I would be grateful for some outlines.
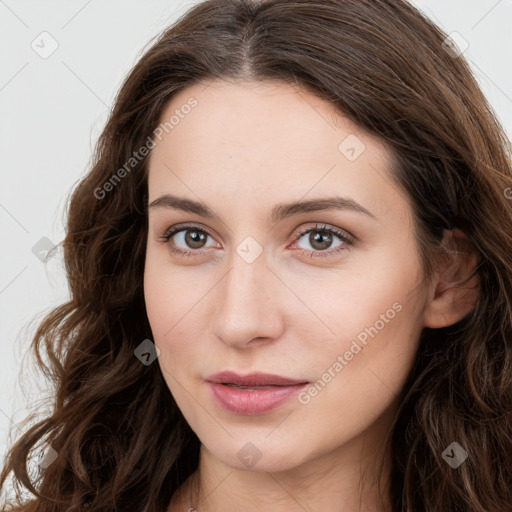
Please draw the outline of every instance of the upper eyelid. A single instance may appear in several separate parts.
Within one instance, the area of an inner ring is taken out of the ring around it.
[[[188,230],[196,228],[199,228],[210,236],[214,237],[211,232],[212,230],[208,228],[200,223],[186,224],[188,223],[182,224],[181,223],[168,227],[164,232],[164,236],[170,233],[176,234],[181,231]]]
[[[348,239],[353,242],[357,240],[356,237],[346,230],[345,229],[336,227],[326,223],[320,223],[316,222],[317,225],[304,228],[299,230],[297,234],[297,238],[302,236],[310,231],[320,231],[324,230],[332,232],[336,235],[343,238],[344,237]],[[342,234],[338,234],[339,231]]]

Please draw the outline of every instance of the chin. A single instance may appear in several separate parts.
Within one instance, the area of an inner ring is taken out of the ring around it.
[[[215,445],[215,451],[209,450],[213,456],[227,466],[237,470],[256,472],[276,472],[289,470],[306,462],[307,456],[305,453],[301,453],[296,446],[284,446],[278,443],[277,446],[267,440],[255,440],[252,442],[247,438],[242,441],[229,443],[224,446]]]

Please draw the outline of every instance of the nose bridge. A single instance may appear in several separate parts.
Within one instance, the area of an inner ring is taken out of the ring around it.
[[[279,314],[275,288],[280,284],[267,266],[267,261],[262,252],[255,258],[248,258],[251,248],[248,253],[240,250],[248,247],[242,243],[233,254],[229,264],[229,270],[219,290],[218,296],[219,304],[214,314],[214,330],[217,336],[226,343],[238,346],[244,346],[256,337],[269,338],[276,336],[279,328]]]

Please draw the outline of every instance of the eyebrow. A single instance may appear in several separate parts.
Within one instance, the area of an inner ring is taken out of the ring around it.
[[[332,196],[332,197],[278,204],[272,208],[271,219],[274,223],[297,214],[326,210],[348,210],[363,214],[376,220],[376,216],[353,199],[339,196]],[[153,208],[168,208],[196,214],[205,218],[221,220],[217,215],[203,203],[189,199],[175,196],[168,194],[164,194],[153,201],[148,205],[148,209]]]

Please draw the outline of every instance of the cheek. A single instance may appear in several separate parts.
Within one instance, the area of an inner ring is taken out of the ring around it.
[[[304,407],[298,409],[297,424],[310,423],[312,429],[320,429],[330,435],[333,440],[332,450],[341,439],[349,439],[370,426],[387,410],[403,388],[414,362],[422,326],[418,320],[421,301],[412,299],[409,287],[404,287],[399,280],[395,286],[372,286],[344,296],[346,307],[337,294],[338,302],[331,302],[325,297],[326,304],[335,304],[324,310],[325,320],[337,334],[322,337],[316,336],[316,344],[308,344],[309,335],[303,338],[302,354],[311,370],[312,384],[299,396],[299,401]],[[319,416],[323,422],[321,427],[317,426]]]
[[[158,361],[163,370],[164,376],[170,386],[169,376],[165,369],[172,373],[174,371],[171,364],[174,360],[176,355],[173,350],[173,358],[169,358],[169,343],[174,337],[175,324],[179,321],[177,315],[182,308],[185,299],[182,293],[178,293],[180,283],[174,278],[169,278],[170,266],[166,265],[158,251],[153,251],[148,247],[144,277],[144,293],[147,316],[151,327],[154,342],[160,350]]]
[[[399,392],[413,364],[422,328],[422,314],[425,298],[425,290],[419,286],[420,264],[412,247],[401,247],[405,250],[400,254],[391,247],[375,253],[351,268],[338,271],[320,289],[321,293],[309,295],[308,299],[312,309],[318,312],[324,327],[315,321],[315,329],[322,329],[325,335],[307,336],[302,341],[315,339],[315,343],[305,347],[312,365],[317,371],[316,379],[321,379],[316,389],[330,388],[324,395],[335,400],[347,400],[355,392],[363,401],[353,406],[365,409],[365,400],[372,400],[372,393],[391,395]]]
[[[158,264],[156,260],[149,251],[146,258],[144,277],[144,294],[146,309],[151,328],[154,336],[158,338],[165,327],[165,323],[169,320],[167,316],[169,309],[169,305],[170,295],[163,284],[164,275],[162,266]]]
[[[200,319],[206,315],[207,293],[211,286],[204,279],[198,278],[197,273],[193,271],[174,270],[167,260],[158,263],[157,258],[165,260],[159,255],[154,259],[147,258],[144,282],[145,303],[154,341],[160,351],[157,361],[167,386],[186,421],[193,429],[210,424],[211,419],[198,404],[202,402],[204,391],[201,377],[207,374],[208,364],[212,356],[205,345],[204,325]],[[206,433],[199,436],[203,439]]]
[[[158,361],[169,385],[174,392],[174,385],[169,375],[178,376],[188,372],[191,378],[194,371],[201,371],[201,360],[206,352],[204,345],[204,325],[200,319],[208,316],[205,309],[208,303],[207,296],[212,284],[208,282],[206,274],[196,269],[183,270],[171,265],[165,255],[165,251],[149,251],[146,260],[144,279],[144,293],[147,314],[155,343],[160,351]],[[194,369],[190,364],[194,361]]]
[[[207,292],[207,284],[197,271],[184,271],[170,262],[168,254],[161,248],[148,247],[144,275],[144,294],[147,314],[154,336],[161,341],[170,337],[181,319],[185,319],[187,315],[199,298]]]

